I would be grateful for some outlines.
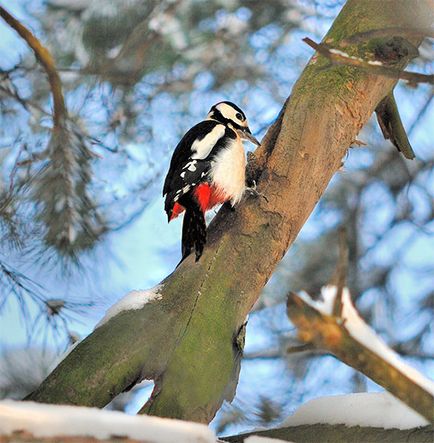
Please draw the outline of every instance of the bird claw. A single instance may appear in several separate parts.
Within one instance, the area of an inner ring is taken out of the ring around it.
[[[268,203],[268,201],[267,197],[263,194],[257,191],[257,187],[256,182],[254,179],[252,182],[252,186],[248,187],[246,187],[245,191],[255,198],[261,197],[265,199]]]

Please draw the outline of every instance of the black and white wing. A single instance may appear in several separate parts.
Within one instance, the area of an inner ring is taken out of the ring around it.
[[[222,124],[213,120],[205,120],[192,127],[184,136],[176,147],[171,160],[169,171],[166,177],[163,189],[163,196],[166,195],[165,208],[166,212],[170,218],[173,206],[182,196],[189,192],[201,182],[206,182],[211,169],[213,159],[220,150],[225,147],[229,139],[233,139],[237,137],[234,131]]]

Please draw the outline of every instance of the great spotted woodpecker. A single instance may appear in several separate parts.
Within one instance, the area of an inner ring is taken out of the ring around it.
[[[165,198],[165,209],[169,222],[185,211],[182,232],[182,262],[194,249],[197,262],[201,256],[206,242],[206,233],[205,212],[218,204],[228,202],[233,206],[240,201],[246,187],[245,182],[245,173],[246,161],[242,139],[248,140],[255,144],[260,145],[249,129],[245,114],[239,107],[229,101],[223,101],[212,106],[205,120],[192,127],[183,137],[175,149],[165,181],[163,191]]]

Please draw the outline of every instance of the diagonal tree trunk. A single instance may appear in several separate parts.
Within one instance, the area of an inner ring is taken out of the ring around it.
[[[209,423],[225,397],[232,397],[237,380],[242,337],[239,333],[247,315],[276,266],[294,240],[340,165],[344,154],[379,103],[395,86],[396,80],[372,74],[354,67],[331,66],[325,57],[313,56],[297,82],[277,121],[269,130],[255,157],[261,170],[257,173],[258,191],[267,198],[249,197],[233,212],[223,207],[209,227],[209,242],[200,261],[196,264],[191,257],[163,281],[162,299],[147,304],[141,309],[121,313],[96,330],[71,352],[28,399],[44,402],[77,404],[102,407],[116,395],[143,378],[155,379],[155,388],[150,400],[141,412]],[[404,30],[419,24],[425,28],[430,19],[432,1],[415,1],[409,9],[407,1],[348,0],[325,39],[329,46],[338,47],[340,41],[357,33],[387,28],[402,29],[402,37],[406,37]],[[371,60],[374,48],[389,43],[389,38],[378,38],[366,44],[347,45],[344,52]],[[402,69],[409,60],[405,56],[394,62],[394,67]],[[412,44],[420,44],[419,38],[411,37]]]

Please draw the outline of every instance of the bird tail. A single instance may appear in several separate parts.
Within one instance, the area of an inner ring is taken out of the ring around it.
[[[197,203],[193,197],[186,206],[186,210],[184,215],[182,231],[182,258],[180,264],[193,250],[195,251],[196,261],[198,261],[202,254],[206,241],[206,226],[204,214],[198,202]]]

